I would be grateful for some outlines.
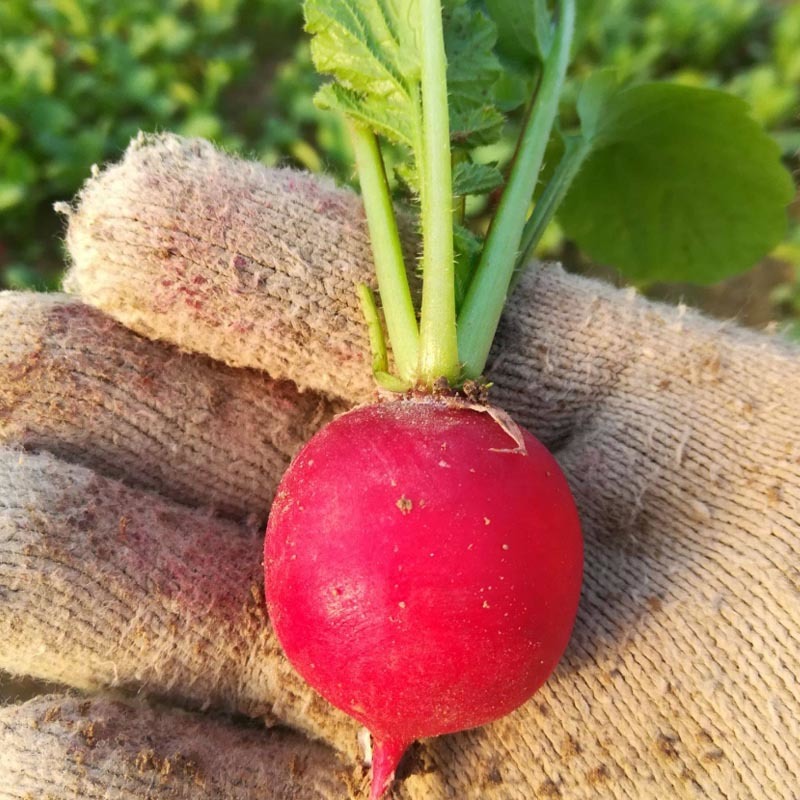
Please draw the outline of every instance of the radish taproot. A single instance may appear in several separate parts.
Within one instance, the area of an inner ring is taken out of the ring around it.
[[[268,522],[265,546],[265,585],[270,620],[289,660],[313,688],[368,728],[374,738],[371,798],[377,800],[389,787],[402,752],[416,739],[463,730],[493,721],[523,704],[548,677],[565,648],[577,613],[584,554],[578,515],[563,474],[544,446],[486,401],[488,385],[481,377],[509,286],[531,237],[521,247],[528,205],[555,118],[574,27],[574,0],[565,0],[544,67],[537,102],[528,119],[499,209],[479,259],[474,236],[463,227],[463,195],[495,188],[493,171],[471,160],[470,149],[498,134],[502,116],[487,100],[500,73],[491,21],[467,0],[351,0],[306,0],[304,8],[316,66],[337,78],[319,91],[319,104],[342,111],[349,123],[394,369],[391,373],[382,322],[372,291],[364,284],[357,287],[369,330],[375,380],[387,395],[382,402],[347,412],[318,433],[297,456],[281,482]],[[412,162],[405,175],[420,200],[422,295],[419,310],[413,302],[377,132],[409,148]],[[455,42],[447,60],[444,41]]]
[[[514,436],[489,413],[453,406],[437,399],[408,399],[359,408],[336,419],[313,438],[297,456],[278,489],[268,527],[265,555],[269,616],[285,652],[299,673],[329,701],[368,727],[374,738],[373,797],[381,796],[404,750],[415,740],[479,726],[509,713],[527,700],[551,673],[567,644],[578,605],[582,572],[582,541],[577,513],[565,479],[551,454],[527,432]]]

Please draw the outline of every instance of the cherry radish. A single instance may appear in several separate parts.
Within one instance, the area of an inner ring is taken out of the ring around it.
[[[405,749],[415,740],[482,725],[509,713],[527,700],[551,673],[567,645],[577,610],[582,577],[583,548],[578,516],[567,483],[551,453],[529,434],[487,412],[428,398],[396,400],[358,408],[337,418],[314,437],[297,456],[279,487],[268,525],[265,552],[268,612],[277,635],[294,668],[326,699],[365,725],[373,735],[373,799],[382,796]]]

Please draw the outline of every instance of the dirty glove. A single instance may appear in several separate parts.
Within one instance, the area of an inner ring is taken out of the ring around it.
[[[207,144],[168,136],[136,141],[120,164],[92,178],[69,214],[70,291],[82,299],[6,294],[0,302],[0,438],[5,446],[0,474],[0,667],[96,693],[111,689],[152,699],[48,697],[0,712],[0,797],[102,793],[111,798],[140,798],[144,779],[151,797],[202,797],[196,786],[211,786],[209,797],[359,797],[365,784],[354,724],[305,687],[282,657],[264,615],[259,557],[265,511],[279,474],[301,442],[336,412],[372,396],[367,339],[354,290],[371,263],[362,209],[356,196],[298,172],[270,170],[220,154]],[[526,706],[490,726],[420,744],[402,766],[396,798],[764,797],[794,798],[800,781],[797,674],[800,667],[800,440],[795,429],[800,383],[800,352],[783,342],[640,299],[549,266],[525,276],[506,311],[489,365],[494,401],[554,449],[575,494],[586,536],[586,581],[573,639],[557,672]],[[266,732],[243,722],[244,716],[282,725]]]

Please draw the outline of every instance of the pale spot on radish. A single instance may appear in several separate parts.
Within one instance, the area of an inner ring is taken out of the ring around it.
[[[396,505],[403,515],[407,515],[412,511],[413,507],[413,502],[403,494],[396,502]]]
[[[484,517],[484,523],[486,526],[490,525],[491,521],[490,518],[486,517]]]
[[[443,459],[438,462],[438,466],[442,468],[450,468],[450,464],[446,461]]]

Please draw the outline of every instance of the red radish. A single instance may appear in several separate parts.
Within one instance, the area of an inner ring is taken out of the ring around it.
[[[334,420],[303,448],[282,480],[269,520],[265,550],[268,612],[286,654],[300,674],[329,701],[365,725],[374,736],[372,800],[382,796],[406,747],[414,740],[478,726],[501,717],[525,702],[551,673],[566,646],[576,614],[582,577],[583,548],[578,517],[567,483],[551,453],[526,431],[519,442],[489,413],[430,399],[398,400],[358,408]]]
[[[582,575],[582,541],[576,509],[564,477],[547,449],[492,408],[467,404],[466,398],[482,398],[489,387],[482,375],[510,284],[543,230],[575,165],[558,169],[560,188],[548,190],[528,220],[528,210],[557,113],[575,26],[575,0],[563,0],[557,25],[542,3],[537,14],[548,51],[503,193],[484,244],[465,228],[465,198],[497,185],[498,170],[473,161],[474,146],[489,143],[503,116],[492,106],[493,86],[501,72],[490,22],[477,3],[446,0],[351,0],[303,0],[315,65],[335,78],[316,95],[320,106],[337,109],[347,118],[368,225],[383,318],[368,284],[356,287],[368,328],[375,382],[398,398],[352,411],[331,423],[302,450],[282,481],[269,520],[265,550],[267,605],[276,632],[292,665],[325,698],[367,726],[374,738],[372,800],[384,795],[405,748],[414,740],[477,726],[499,718],[525,702],[550,674],[567,644],[576,613]],[[415,304],[378,136],[397,140],[411,159],[403,176],[420,200],[422,298]],[[448,55],[444,41],[459,42]],[[586,148],[566,151],[584,158]]]

